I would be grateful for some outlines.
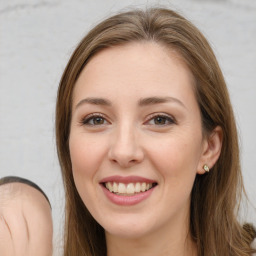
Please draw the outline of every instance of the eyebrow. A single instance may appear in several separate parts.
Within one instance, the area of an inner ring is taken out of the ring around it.
[[[110,101],[106,99],[102,98],[84,98],[86,99],[82,99],[76,106],[76,108],[77,108],[82,105],[86,103],[94,105],[95,105],[111,106],[112,105]]]
[[[172,102],[177,103],[183,107],[186,108],[184,104],[179,99],[172,97],[147,97],[149,98],[144,98],[139,100],[139,106],[145,106],[158,104]]]
[[[173,97],[146,97],[148,98],[143,98],[139,100],[138,105],[142,107],[143,106],[153,105],[158,104],[172,102],[177,103],[183,107],[186,108],[184,104],[178,99]],[[108,100],[104,98],[89,97],[91,98],[86,98],[81,100],[76,106],[75,108],[77,108],[82,105],[88,103],[86,104],[99,105],[106,106],[110,106],[112,105],[111,101]]]

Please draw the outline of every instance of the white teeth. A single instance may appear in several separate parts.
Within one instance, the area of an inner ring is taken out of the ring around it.
[[[109,183],[106,183],[106,188],[111,192],[113,192],[113,188],[111,183],[107,182]]]
[[[118,187],[118,191],[116,192],[121,193],[126,193],[126,188],[125,184],[121,183],[119,183]]]
[[[107,182],[106,184],[105,182],[105,187],[111,192],[113,192],[119,194],[127,194],[131,195],[137,193],[144,192],[152,188],[153,184],[151,183],[142,182],[142,183],[139,182],[135,183],[128,183],[128,184],[112,182]]]
[[[116,193],[118,192],[118,185],[115,181],[113,184],[113,192]]]
[[[126,188],[126,193],[129,194],[134,194],[135,192],[134,184],[133,183],[129,183]]]
[[[142,183],[141,189],[144,193],[146,190],[146,183],[144,183],[146,182]]]
[[[135,192],[139,193],[140,191],[140,187],[141,189],[140,183],[137,182],[135,186]]]

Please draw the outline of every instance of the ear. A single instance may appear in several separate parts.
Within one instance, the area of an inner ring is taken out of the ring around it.
[[[222,146],[222,142],[223,134],[222,130],[220,126],[217,126],[211,133],[211,134],[206,137],[205,138],[203,142],[202,152],[200,160],[198,165],[197,172],[199,174],[204,174],[205,172],[204,168],[203,167],[205,164],[211,169],[217,161],[220,155]]]

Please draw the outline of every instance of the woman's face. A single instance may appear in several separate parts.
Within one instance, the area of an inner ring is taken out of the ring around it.
[[[95,219],[106,230],[106,234],[121,237],[138,237],[164,230],[179,230],[188,226],[191,191],[196,174],[201,171],[203,164],[203,153],[207,143],[203,140],[199,108],[193,90],[193,77],[189,70],[175,51],[170,51],[155,43],[131,43],[124,46],[118,46],[102,51],[92,58],[85,67],[76,83],[73,94],[72,117],[69,143],[73,174],[77,189],[85,205]]]

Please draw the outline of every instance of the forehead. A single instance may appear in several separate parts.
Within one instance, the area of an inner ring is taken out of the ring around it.
[[[152,42],[136,42],[105,49],[96,54],[87,64],[82,71],[75,85],[74,94],[74,99],[81,97],[84,93],[87,96],[106,96],[119,93],[128,95],[132,92],[133,96],[145,94],[141,96],[151,96],[168,92],[175,94],[183,92],[184,96],[194,95],[193,91],[194,85],[194,79],[192,74],[180,55],[175,50],[167,48],[159,44]]]

